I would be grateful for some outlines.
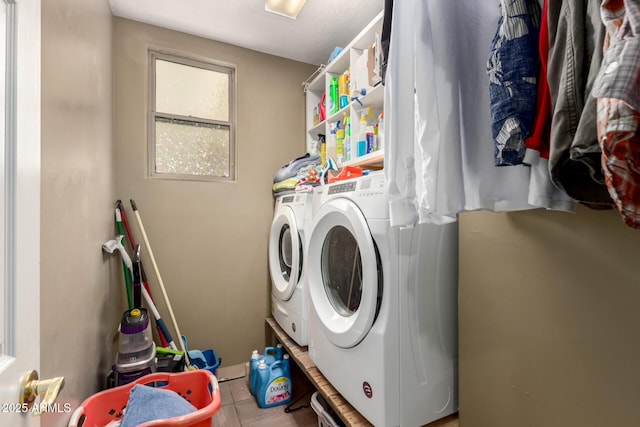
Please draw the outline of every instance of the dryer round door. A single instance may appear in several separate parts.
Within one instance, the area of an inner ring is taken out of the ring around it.
[[[302,242],[297,225],[295,215],[290,207],[284,206],[278,211],[273,220],[270,233],[269,248],[269,264],[272,281],[272,293],[279,299],[283,301],[290,299],[300,279],[303,261],[302,258]]]
[[[376,317],[381,289],[380,261],[374,241],[364,216],[355,203],[345,198],[336,198],[324,204],[314,217],[307,255],[307,268],[308,290],[314,308],[319,318],[325,333],[331,342],[340,347],[349,348],[357,345],[368,333]]]

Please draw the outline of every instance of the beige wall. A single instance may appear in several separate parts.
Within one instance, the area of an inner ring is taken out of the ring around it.
[[[134,218],[128,202],[132,197],[136,201],[155,257],[181,332],[188,337],[189,347],[193,349],[215,348],[226,366],[248,360],[251,350],[264,345],[264,320],[270,311],[270,281],[267,260],[268,233],[273,213],[272,182],[274,171],[294,157],[304,153],[304,95],[301,84],[314,70],[312,66],[185,34],[116,17],[114,34],[116,181],[117,194],[126,204],[128,218]],[[147,51],[150,46],[163,48],[229,63],[236,65],[237,99],[237,182],[207,182],[149,179],[145,177],[147,128]],[[165,320],[169,320],[147,252],[143,247],[143,260],[154,296]],[[135,227],[136,238],[143,243],[139,230]]]
[[[636,408],[640,399],[638,359],[640,352],[640,335],[637,330],[640,323],[640,233],[624,226],[616,211],[597,212],[580,206],[576,214],[536,211],[509,214],[473,213],[461,215],[460,276],[460,412],[462,427],[567,427],[640,426],[640,414]]]
[[[102,243],[114,236],[113,203],[115,188],[112,137],[112,18],[107,0],[42,0],[42,115],[41,238],[41,378],[64,375],[66,384],[59,398],[59,402],[70,402],[73,407],[100,388],[112,363],[112,340],[121,312],[117,303],[123,299],[115,266],[101,250]],[[43,415],[43,426],[67,426],[69,413]]]

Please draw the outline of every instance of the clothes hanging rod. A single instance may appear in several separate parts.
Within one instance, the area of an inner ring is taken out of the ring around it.
[[[320,74],[325,70],[326,66],[325,64],[321,64],[315,72],[306,80],[302,83],[303,89],[306,94],[307,91],[311,81],[312,81]]]

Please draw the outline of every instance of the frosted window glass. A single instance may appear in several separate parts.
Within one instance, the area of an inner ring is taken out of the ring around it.
[[[156,60],[156,111],[178,115],[198,117],[212,120],[229,121],[229,74],[161,60]]]
[[[156,173],[202,176],[229,177],[230,173],[230,150],[229,146],[230,136],[230,131],[228,127],[219,125],[207,124],[156,118]]]

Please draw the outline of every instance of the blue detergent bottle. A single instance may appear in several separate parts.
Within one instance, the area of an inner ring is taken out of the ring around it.
[[[253,351],[250,359],[249,380],[249,387],[252,395],[257,396],[257,390],[259,389],[258,382],[257,368],[261,360],[265,360],[268,367],[277,361],[282,360],[284,354],[284,350],[281,343],[274,347],[266,347],[263,354],[259,354],[257,350]]]
[[[283,359],[284,350],[281,344],[277,344],[277,347],[266,347],[264,350],[264,357],[267,361],[267,365],[271,365],[273,362],[278,361]]]
[[[259,354],[257,350],[253,350],[250,360],[249,371],[249,382],[250,390],[251,394],[255,396],[256,392],[257,375],[257,371],[258,365],[261,359]]]
[[[260,362],[257,369],[258,377],[258,391],[256,395],[258,406],[262,408],[267,408],[288,403],[292,400],[292,384],[290,374],[289,355],[284,355],[282,360],[275,361],[268,367],[266,360]]]

